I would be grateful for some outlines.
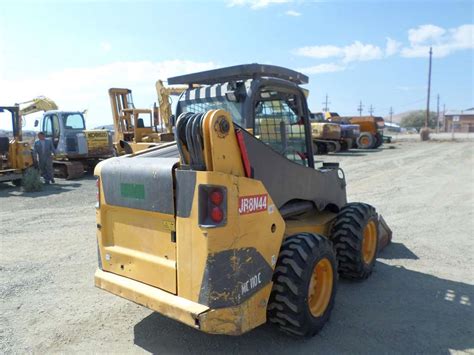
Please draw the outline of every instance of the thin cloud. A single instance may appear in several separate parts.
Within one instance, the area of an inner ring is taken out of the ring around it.
[[[286,15],[294,17],[298,17],[301,16],[301,13],[293,10],[289,10],[285,12]]]
[[[408,35],[409,45],[401,49],[401,56],[409,58],[420,57],[427,57],[429,54],[429,48],[433,46],[433,55],[436,57],[445,57],[455,52],[462,50],[474,49],[474,25],[470,24],[466,24],[455,28],[447,29],[429,24],[427,25],[422,25],[408,31]]]
[[[408,31],[408,39],[411,44],[416,44],[423,43],[427,41],[437,41],[446,33],[446,29],[430,24],[426,25],[422,25]]]
[[[318,60],[325,59],[332,59],[333,63],[323,63],[301,69],[310,74],[315,74],[345,70],[347,65],[354,62],[379,60],[397,55],[405,58],[426,57],[429,55],[429,48],[433,46],[433,55],[437,57],[444,57],[458,51],[465,50],[474,49],[474,24],[466,24],[450,29],[446,29],[432,24],[428,24],[409,29],[407,37],[408,45],[389,37],[386,38],[385,47],[359,41],[355,41],[348,45],[342,46],[330,45],[323,45],[305,46],[293,50],[293,54]]]
[[[325,64],[321,64],[313,66],[297,69],[299,71],[306,74],[318,74],[336,72],[342,71],[346,69],[346,67],[347,66],[334,63],[323,63]]]
[[[282,4],[291,2],[294,0],[230,0],[227,4],[228,7],[245,6],[249,7],[253,10],[257,10],[260,9],[265,8],[273,4]]]
[[[103,52],[111,52],[109,51],[113,48],[112,47],[111,43],[107,42],[101,42],[100,46]]]
[[[110,87],[127,87],[133,90],[134,100],[137,107],[151,107],[156,100],[155,83],[157,79],[166,79],[171,76],[217,68],[215,62],[197,62],[189,60],[169,60],[160,62],[144,61],[137,61],[115,62],[99,66],[70,68],[40,75],[33,77],[17,78],[9,80],[0,80],[0,96],[4,102],[22,102],[37,96],[42,95],[49,97],[57,103],[60,109],[69,110],[79,110],[88,109],[88,127],[94,127],[100,125],[112,123],[109,100],[107,92]],[[27,115],[27,123],[32,119]]]
[[[354,41],[352,44],[340,47],[332,45],[312,46],[308,46],[299,48],[294,52],[298,55],[317,59],[332,58],[341,58],[342,62],[347,63],[357,61],[367,61],[383,58],[383,52],[380,47],[370,44],[365,44],[359,41]]]
[[[385,56],[388,56],[386,57],[392,56],[398,53],[402,45],[402,43],[393,39],[389,37],[387,37],[386,40]]]

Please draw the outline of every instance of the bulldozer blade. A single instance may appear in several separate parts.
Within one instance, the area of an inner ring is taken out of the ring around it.
[[[385,221],[381,215],[379,215],[378,222],[379,220],[378,227],[378,239],[379,237],[378,249],[379,251],[386,247],[387,245],[391,243],[392,237],[392,232]]]
[[[83,163],[78,161],[60,161],[58,160],[53,162],[54,172],[54,176],[57,177],[64,178],[68,180],[79,178],[83,176],[85,168]]]
[[[67,175],[66,180],[70,180],[82,177],[84,174],[84,165],[80,162],[67,162],[66,166],[67,168]]]

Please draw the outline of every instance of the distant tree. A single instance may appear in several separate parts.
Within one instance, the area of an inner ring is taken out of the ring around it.
[[[422,110],[418,110],[410,113],[406,116],[401,119],[400,126],[407,128],[415,128],[418,130],[423,127],[424,127],[426,115],[426,111]],[[437,119],[436,118],[436,112],[430,112],[430,115],[428,125],[431,128],[435,128]]]

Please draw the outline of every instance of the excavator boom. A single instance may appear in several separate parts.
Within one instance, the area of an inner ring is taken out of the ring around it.
[[[28,104],[19,110],[20,115],[23,116],[42,111],[57,110],[58,108],[57,104],[52,100],[43,96],[39,96],[31,100],[20,103],[18,105],[23,105]]]
[[[172,133],[172,124],[170,121],[170,117],[172,116],[172,112],[170,99],[170,95],[179,95],[186,91],[187,87],[165,87],[162,80],[158,80],[155,85],[156,89],[159,107],[159,115],[160,119],[165,125],[167,133]]]

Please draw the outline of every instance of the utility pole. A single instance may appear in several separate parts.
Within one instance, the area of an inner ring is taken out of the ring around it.
[[[330,102],[328,100],[328,95],[326,92],[325,101],[326,102],[323,102],[324,107],[323,110],[325,112],[329,112],[329,108],[328,105]]]
[[[439,108],[440,102],[440,96],[438,93],[437,98],[437,120],[436,133],[439,133],[439,129],[440,117],[439,118],[440,112],[440,106]]]
[[[359,116],[362,116],[363,109],[363,105],[361,100],[360,102],[357,110],[359,112]]]
[[[429,56],[429,64],[428,83],[427,103],[426,117],[425,122],[425,128],[428,128],[430,109],[430,100],[431,82],[431,78],[432,58],[432,47],[430,47]]]
[[[446,119],[445,114],[446,110],[446,106],[447,105],[443,104],[443,124],[445,132],[447,131],[446,126]]]
[[[370,117],[371,116],[373,115],[374,109],[371,103],[369,110]]]
[[[390,118],[390,123],[392,123],[392,117],[394,112],[392,107],[390,107],[390,112],[389,110]]]

